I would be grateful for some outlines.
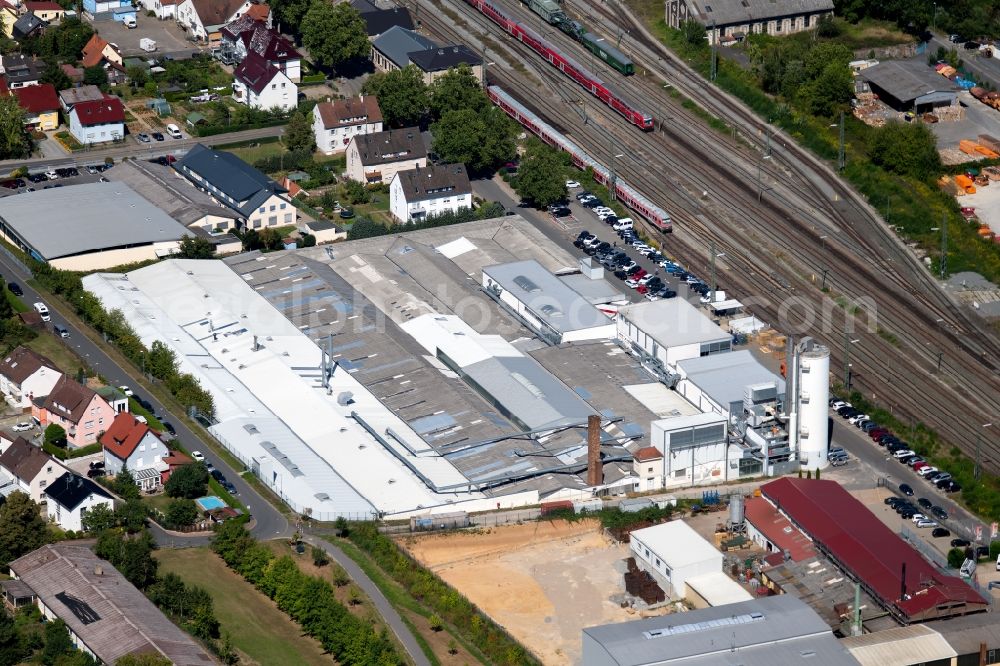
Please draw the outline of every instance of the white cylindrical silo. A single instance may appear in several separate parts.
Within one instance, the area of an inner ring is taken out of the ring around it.
[[[798,401],[799,457],[802,464],[806,469],[822,469],[828,465],[828,451],[829,447],[828,428],[830,352],[828,348],[808,338],[799,345],[798,382]]]

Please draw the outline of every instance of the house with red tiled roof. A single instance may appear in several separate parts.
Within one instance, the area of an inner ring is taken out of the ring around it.
[[[166,460],[171,457],[171,453],[159,435],[147,425],[128,412],[117,414],[108,430],[101,436],[100,441],[103,447],[106,473],[112,476],[117,474],[124,468],[131,472],[137,483],[143,490],[155,489],[164,479],[163,474],[169,471],[170,465]]]
[[[48,22],[57,21],[64,17],[66,10],[56,2],[49,0],[43,0],[35,1],[27,0],[23,5],[25,10],[43,20]]]
[[[123,61],[122,56],[115,47],[95,33],[83,48],[81,61],[84,68],[92,67],[106,61],[115,65],[122,66]]]
[[[636,450],[633,454],[633,473],[637,479],[635,491],[640,492],[650,490],[663,488],[663,455],[656,447],[648,446]]]
[[[0,494],[5,496],[16,491],[21,491],[30,496],[32,500],[41,504],[45,502],[44,490],[67,471],[63,465],[24,438],[17,437],[0,457]]]
[[[377,99],[372,95],[318,103],[313,109],[313,128],[317,149],[328,155],[345,151],[352,137],[361,134],[371,134],[383,131],[383,118]]]
[[[233,83],[234,99],[253,108],[265,110],[276,108],[285,111],[289,111],[297,107],[298,87],[276,66],[268,62],[256,52],[250,52],[235,70]]]
[[[53,85],[49,83],[42,84],[15,89],[13,93],[18,99],[20,107],[25,110],[25,125],[30,129],[36,129],[44,131],[55,130],[59,125],[59,115],[60,105],[58,95]]]
[[[114,96],[105,94],[100,100],[93,100],[81,102],[74,105],[69,112],[70,133],[82,144],[103,143],[122,139],[124,135],[125,114],[124,107],[120,99]]]
[[[61,426],[66,432],[67,443],[70,447],[77,448],[96,443],[99,436],[109,428],[115,416],[114,409],[93,390],[63,375],[47,396],[35,397],[32,406],[32,417],[44,428],[53,423]]]
[[[55,363],[46,357],[24,346],[19,346],[0,360],[0,392],[9,403],[24,410],[30,408],[34,397],[48,395],[62,375]]]

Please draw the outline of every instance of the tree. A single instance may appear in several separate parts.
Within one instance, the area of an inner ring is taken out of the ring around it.
[[[471,171],[482,173],[492,171],[495,167],[516,154],[516,125],[498,108],[489,107],[479,110],[465,109],[446,112],[440,121],[430,127],[434,137],[433,149],[444,162],[466,164]]]
[[[218,655],[226,666],[234,666],[239,663],[239,656],[232,643],[231,635],[228,632],[223,635],[221,643],[218,647]]]
[[[102,65],[98,64],[84,69],[84,76],[83,80],[84,84],[102,86],[108,84],[108,77],[106,72]]]
[[[323,548],[314,545],[311,550],[312,559],[315,566],[320,567],[324,566],[329,563],[329,556]]]
[[[215,248],[210,241],[206,239],[189,235],[185,235],[181,240],[177,252],[174,256],[186,259],[209,259],[214,257],[215,253]]]
[[[323,0],[314,0],[305,15],[302,25],[302,43],[308,50],[313,61],[325,67],[336,67],[345,62],[362,57],[368,53],[370,46],[367,35],[366,25],[359,12],[349,3],[332,4]]]
[[[704,25],[694,19],[687,19],[679,26],[685,41],[689,44],[696,47],[706,47],[708,43],[706,36],[707,32]]]
[[[131,472],[124,466],[109,485],[113,491],[125,500],[138,500],[140,496],[140,491]]]
[[[283,249],[284,245],[282,236],[272,227],[268,227],[259,232],[259,239],[263,250],[278,250]]]
[[[316,244],[316,236],[311,234],[306,233],[302,233],[300,246],[304,248],[310,247],[314,247]]]
[[[171,497],[178,498],[194,499],[206,495],[209,474],[205,466],[200,463],[193,463],[176,468],[171,474],[164,487],[166,494]]]
[[[0,159],[20,158],[27,154],[29,146],[28,138],[24,128],[25,112],[14,95],[1,95],[0,100]]]
[[[40,513],[40,506],[25,493],[16,491],[11,493],[0,507],[0,566],[5,567],[10,562],[44,544],[47,539],[46,524]]]
[[[351,205],[356,205],[360,203],[366,203],[369,199],[369,193],[363,184],[356,180],[348,179],[343,186],[343,190],[345,198]]]
[[[151,556],[155,546],[149,530],[144,530],[133,537],[127,537],[112,531],[105,531],[99,535],[94,551],[99,557],[108,561],[131,583],[140,589],[144,589],[156,582],[157,561]]]
[[[399,127],[417,124],[429,108],[429,94],[421,73],[415,66],[409,64],[406,68],[386,73],[379,72],[368,78],[362,89],[364,94],[371,94],[376,96],[386,124],[391,127]]]
[[[947,558],[947,563],[950,568],[959,569],[965,561],[965,553],[963,549],[959,548],[953,548],[948,551]]]
[[[84,531],[98,533],[108,529],[112,529],[118,526],[119,520],[113,508],[105,504],[100,504],[90,508],[84,513],[82,521]]]
[[[270,0],[269,5],[276,20],[283,29],[294,31],[300,35],[299,28],[303,23],[303,18],[310,7],[310,0]]]
[[[911,123],[889,122],[885,126],[875,129],[869,144],[869,156],[874,163],[894,173],[927,179],[940,173],[941,163],[934,134],[922,123]]]
[[[126,68],[126,74],[133,88],[136,89],[143,88],[150,79],[149,73],[145,68],[138,66],[130,66]]]
[[[480,83],[468,65],[463,63],[459,67],[451,69],[432,83],[429,90],[430,100],[430,111],[434,117],[440,119],[449,111],[467,110],[480,111],[491,106],[489,99],[486,95]]]
[[[72,653],[75,649],[71,639],[65,622],[58,618],[53,621],[46,624],[44,632],[44,647],[41,660],[45,666],[54,666],[60,657]]]
[[[433,632],[438,632],[442,631],[444,627],[442,619],[436,614],[432,614],[429,618],[429,625]]]
[[[145,361],[145,368],[148,373],[159,379],[167,379],[176,374],[176,355],[173,350],[159,340],[154,340],[151,345]]]
[[[14,311],[9,299],[8,298],[4,287],[0,284],[0,320],[4,320],[9,319],[14,316]]]
[[[115,666],[172,666],[173,662],[169,659],[161,655],[154,653],[141,653],[137,654],[130,654],[122,657],[115,661]]]
[[[51,423],[46,428],[44,432],[44,442],[47,444],[62,447],[66,447],[66,432],[63,427],[55,423]]]
[[[840,37],[841,31],[832,14],[828,14],[821,17],[817,25],[817,33],[819,37],[830,38]]]
[[[529,152],[519,167],[515,188],[516,192],[524,199],[539,207],[543,207],[560,200],[565,197],[567,193],[562,162],[554,149],[542,145]]]
[[[13,620],[3,609],[0,609],[0,666],[14,666],[20,663],[22,659],[25,655],[25,651],[22,647],[18,633]]]
[[[55,59],[50,58],[46,60],[40,79],[40,83],[49,83],[53,85],[58,92],[72,87],[72,81]]]
[[[313,129],[309,121],[303,113],[295,112],[291,116],[285,129],[284,140],[285,146],[291,151],[299,150],[311,152],[315,151],[316,145]]]
[[[175,499],[168,504],[165,514],[165,520],[168,527],[172,528],[187,527],[194,524],[198,518],[198,508],[192,499]]]

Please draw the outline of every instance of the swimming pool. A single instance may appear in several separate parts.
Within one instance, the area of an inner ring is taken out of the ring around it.
[[[196,499],[195,501],[202,510],[205,511],[222,508],[226,506],[225,502],[217,496],[207,496]]]

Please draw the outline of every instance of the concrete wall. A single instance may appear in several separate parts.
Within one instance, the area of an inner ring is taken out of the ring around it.
[[[179,239],[150,245],[104,251],[54,259],[47,262],[52,266],[63,270],[82,271],[90,271],[104,269],[129,263],[154,259],[161,255],[175,252],[179,245]]]

